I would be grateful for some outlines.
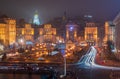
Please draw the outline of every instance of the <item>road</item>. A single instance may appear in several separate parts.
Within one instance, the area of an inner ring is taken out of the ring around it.
[[[90,48],[85,55],[83,55],[77,63],[71,64],[67,64],[67,76],[72,77],[70,78],[65,78],[68,79],[75,79],[75,77],[72,76],[76,76],[76,78],[77,79],[120,79],[120,67],[114,67],[104,66],[97,64],[96,65],[96,61],[95,58],[96,60],[97,51],[95,47],[90,47]],[[19,73],[21,69],[22,70],[22,73],[24,69],[25,70],[24,67],[18,67],[21,65],[18,66],[8,66],[11,67],[11,71],[15,69],[17,69],[16,72],[18,71]],[[2,66],[0,68],[8,70],[10,68]],[[47,62],[47,65],[50,69],[50,65],[54,66],[52,64],[48,64]],[[62,67],[60,70],[61,71],[63,71],[63,67],[64,66],[60,66]],[[56,67],[60,67],[57,65],[55,68],[56,70]],[[45,64],[41,64],[44,66],[45,66]],[[37,67],[35,67],[37,70],[38,65]],[[45,69],[47,68],[43,68],[41,69]],[[40,64],[39,69],[41,66]],[[20,68],[24,68],[22,69]],[[12,75],[14,75],[13,73]],[[31,65],[32,67],[32,64]],[[16,68],[17,67],[19,68]]]
[[[95,47],[90,47],[90,48],[87,53],[83,56],[81,58],[78,62],[79,63],[73,64],[68,65],[71,67],[68,69],[72,69],[76,75],[78,79],[120,79],[120,67],[116,67],[104,66],[94,63],[96,62],[95,58],[97,54],[97,51]]]

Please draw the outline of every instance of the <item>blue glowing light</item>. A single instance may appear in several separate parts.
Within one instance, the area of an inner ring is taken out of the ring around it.
[[[72,26],[70,26],[69,30],[70,28],[70,31],[73,31],[74,27]]]

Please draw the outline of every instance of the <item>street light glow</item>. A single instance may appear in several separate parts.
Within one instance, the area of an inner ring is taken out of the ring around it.
[[[73,31],[74,27],[72,26],[70,26],[69,30],[70,28],[70,31]]]

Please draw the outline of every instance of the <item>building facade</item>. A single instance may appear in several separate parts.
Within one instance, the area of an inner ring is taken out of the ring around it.
[[[2,22],[0,22],[0,42],[6,46],[14,44],[16,41],[16,20],[8,18],[1,19]]]
[[[56,43],[56,28],[52,28],[52,25],[50,24],[46,24],[45,23],[44,28],[40,28],[39,31],[39,32],[40,38],[39,36],[40,43]]]
[[[31,24],[27,24],[27,23],[23,26],[25,27],[18,27],[17,30],[17,41],[20,42],[20,40],[24,40],[24,42],[31,41],[33,42],[34,40],[34,36],[33,38],[34,34],[34,28],[31,27]]]
[[[98,31],[97,27],[95,23],[86,23],[85,32],[85,36],[84,37],[86,42],[90,45],[96,45],[98,41]]]
[[[105,22],[105,36],[103,41],[105,44],[108,40],[114,42],[115,42],[115,26],[112,21],[109,21]]]
[[[77,29],[78,25],[73,23],[70,23],[66,25],[66,41],[70,41],[75,42],[77,39]]]
[[[120,61],[120,12],[115,18],[113,22],[115,25],[115,47],[117,50],[116,56]]]

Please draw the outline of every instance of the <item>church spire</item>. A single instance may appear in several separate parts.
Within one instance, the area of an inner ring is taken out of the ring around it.
[[[39,21],[38,11],[35,11],[33,22],[33,24],[38,25],[40,25],[40,19]]]

